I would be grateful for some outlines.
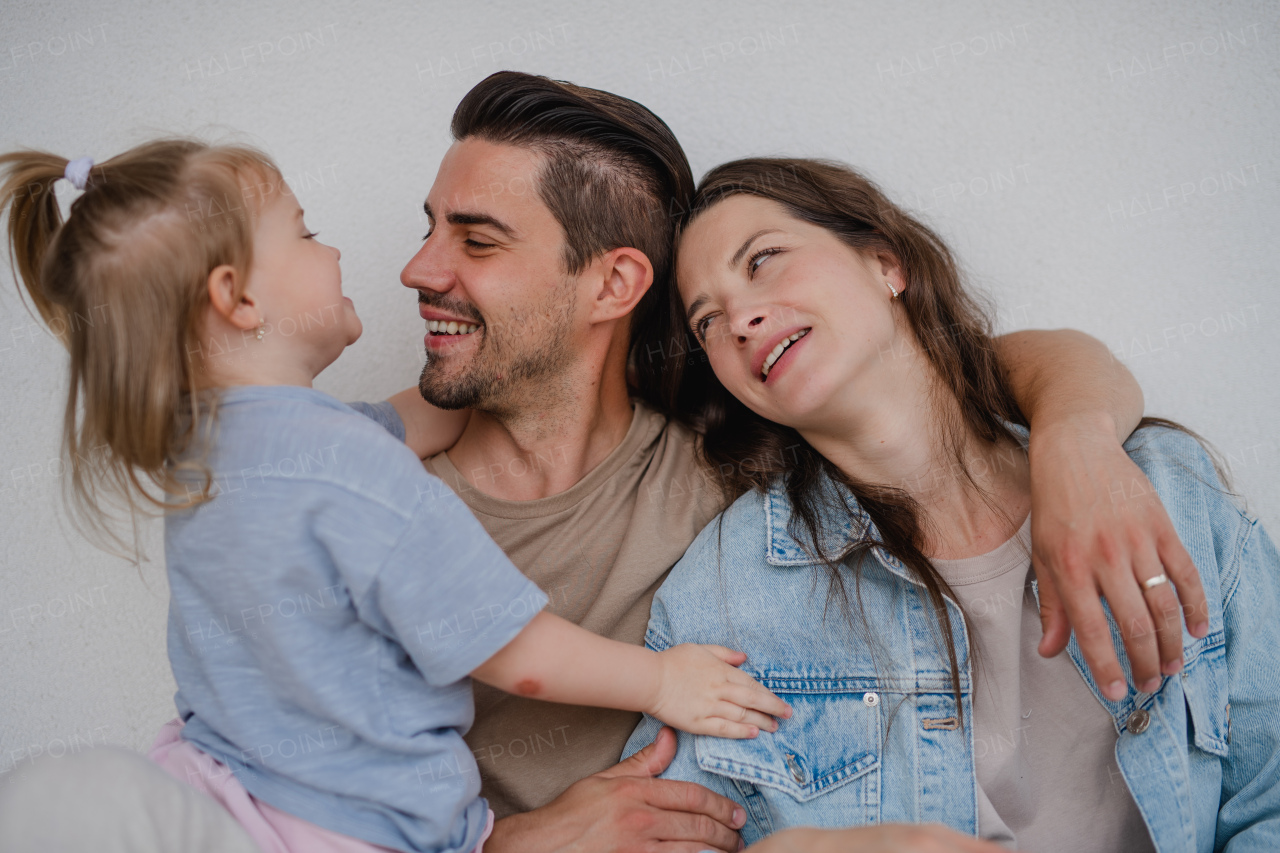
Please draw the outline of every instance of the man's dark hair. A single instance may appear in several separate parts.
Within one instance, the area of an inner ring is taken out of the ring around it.
[[[655,404],[660,398],[652,371],[635,371],[639,360],[635,345],[658,320],[657,304],[673,285],[676,221],[686,208],[696,186],[686,155],[667,124],[644,106],[615,94],[519,72],[501,71],[487,77],[468,92],[455,110],[450,129],[456,141],[472,138],[533,149],[546,157],[537,185],[539,194],[566,234],[564,267],[571,274],[582,271],[593,259],[616,248],[629,247],[643,251],[654,267],[654,282],[631,317],[631,375],[634,391]]]

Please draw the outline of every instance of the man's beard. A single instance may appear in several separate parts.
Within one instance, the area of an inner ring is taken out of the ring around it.
[[[566,368],[574,359],[571,330],[576,299],[576,281],[567,277],[540,303],[524,311],[512,310],[507,317],[493,321],[481,317],[481,342],[470,354],[462,356],[466,363],[460,371],[448,370],[448,358],[434,358],[429,351],[419,381],[419,391],[426,401],[439,408],[449,410],[470,408],[502,414],[513,414],[542,398],[552,396]],[[473,307],[420,291],[420,302],[467,317],[476,313]]]

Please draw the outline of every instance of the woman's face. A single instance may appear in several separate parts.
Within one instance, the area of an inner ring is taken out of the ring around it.
[[[900,343],[888,282],[902,292],[902,274],[892,257],[859,253],[822,227],[797,219],[777,202],[749,195],[734,195],[706,210],[683,232],[677,260],[678,283],[688,322],[701,342],[717,377],[733,395],[761,416],[796,429],[819,428],[856,407],[860,393],[873,392],[873,377],[892,372],[880,369],[893,360]]]

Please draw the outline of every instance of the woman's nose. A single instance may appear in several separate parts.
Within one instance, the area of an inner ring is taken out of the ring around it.
[[[745,328],[737,337],[739,344],[746,343],[748,339],[748,335],[758,327],[762,326],[765,321],[765,317],[761,315],[753,316],[745,323]]]

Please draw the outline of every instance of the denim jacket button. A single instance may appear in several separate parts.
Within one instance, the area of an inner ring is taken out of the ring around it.
[[[876,707],[879,703],[879,697],[877,693],[873,692],[867,692],[863,698],[864,703],[869,707]]]
[[[1136,735],[1141,734],[1147,730],[1150,722],[1150,713],[1144,709],[1138,709],[1131,714],[1126,723],[1126,728],[1132,733]]]

